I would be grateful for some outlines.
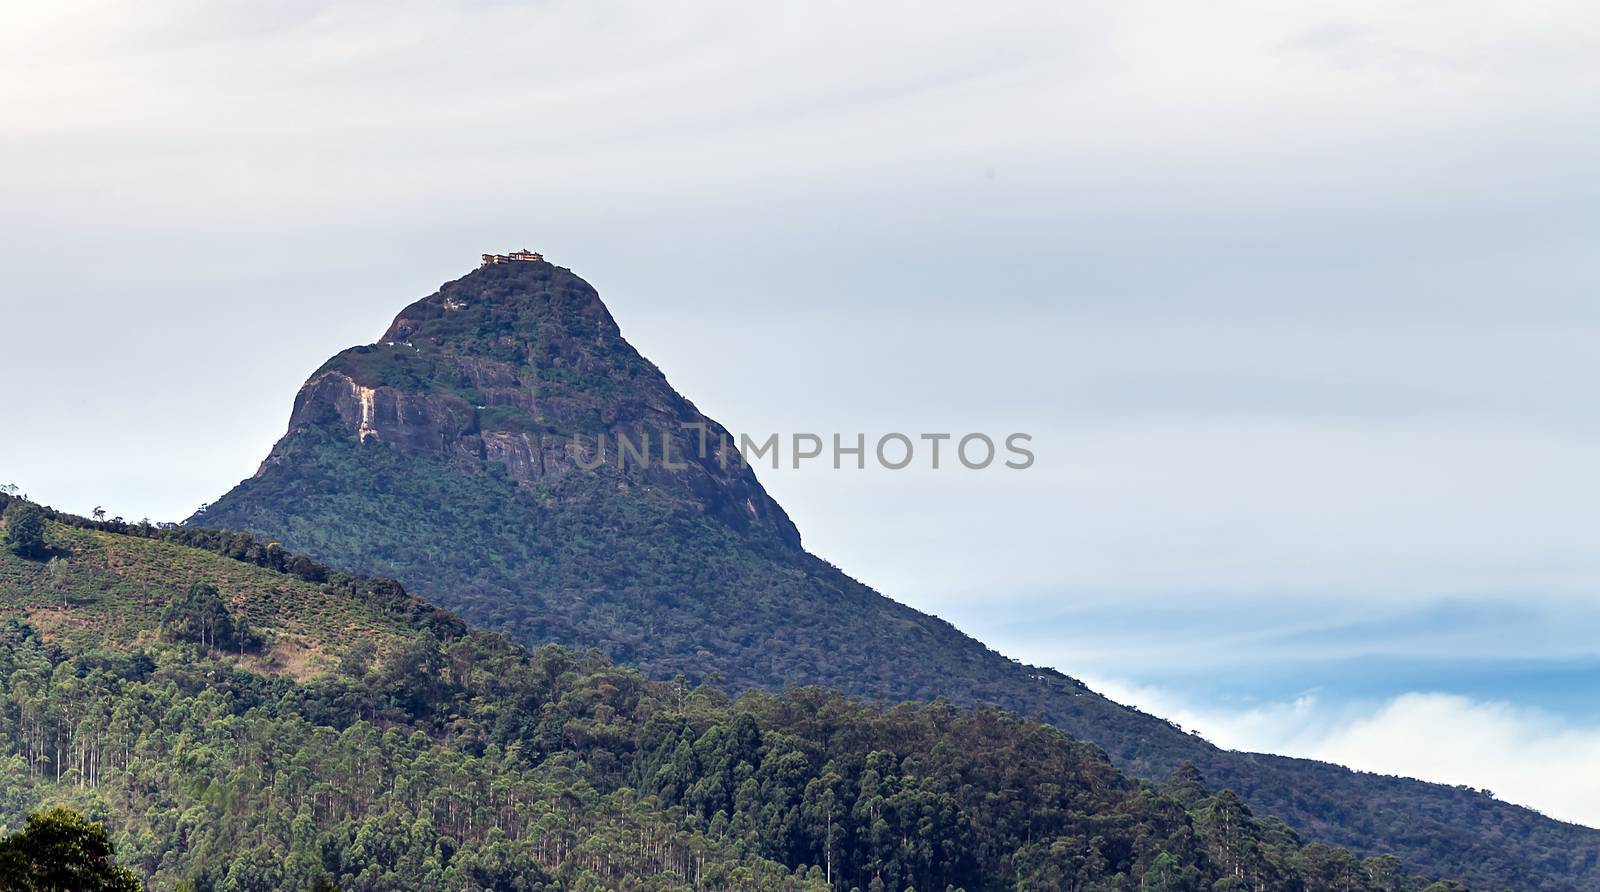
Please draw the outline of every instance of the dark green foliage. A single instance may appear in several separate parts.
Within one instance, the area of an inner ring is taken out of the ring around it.
[[[1346,855],[1312,858],[1281,822],[1256,820],[1229,794],[1213,795],[1195,771],[1181,772],[1166,793],[1127,780],[1093,747],[998,710],[967,711],[942,704],[885,709],[813,687],[730,700],[716,688],[650,681],[603,658],[549,647],[531,653],[497,634],[434,635],[435,615],[418,611],[416,634],[381,649],[350,640],[331,671],[304,682],[244,670],[248,663],[226,649],[189,646],[221,641],[240,594],[200,582],[164,605],[125,599],[122,612],[159,611],[175,644],[111,646],[112,638],[49,638],[15,618],[0,622],[0,826],[55,800],[105,819],[124,862],[162,891],[312,890],[645,889],[651,890],[1056,889],[1069,877],[1106,892],[1177,881],[1198,890],[1223,877],[1226,846],[1251,852],[1245,876],[1298,882],[1302,870]],[[240,579],[209,554],[148,537],[79,531],[75,519],[59,515],[54,537],[69,547],[88,539],[129,567],[210,566],[218,579]],[[19,559],[0,559],[0,606],[35,602]],[[361,596],[373,583],[355,578],[328,593],[367,611],[384,609]],[[75,574],[89,558],[69,548],[61,564]],[[1216,840],[1218,803],[1226,804],[1228,835]],[[74,617],[104,616],[85,595]],[[1417,887],[1391,864],[1396,890]],[[151,629],[155,622],[121,615],[120,622]],[[1391,892],[1391,886],[1365,884],[1357,892]]]
[[[1278,815],[1309,838],[1368,854],[1395,853],[1429,873],[1546,891],[1600,888],[1600,833],[1550,820],[1475,791],[1353,772],[1323,763],[1223,751],[1161,719],[1113,703],[1058,672],[1008,660],[944,622],[887,599],[800,548],[797,534],[749,473],[622,471],[608,465],[592,473],[524,469],[516,480],[510,464],[490,459],[485,430],[527,436],[542,452],[550,437],[579,434],[586,442],[704,419],[622,337],[591,287],[566,271],[534,263],[491,265],[406,308],[379,344],[340,353],[321,372],[348,378],[297,409],[290,430],[257,474],[192,522],[255,531],[289,548],[352,570],[397,578],[481,628],[504,630],[522,643],[595,647],[655,678],[719,679],[734,691],[822,684],[871,698],[999,705],[1098,744],[1130,775],[1159,780],[1186,760],[1259,813]],[[356,431],[360,410],[349,403],[352,386],[375,388],[412,408],[373,438]],[[1093,858],[1090,835],[1077,849],[1034,840],[1023,861],[1040,878],[1068,876]]]
[[[340,656],[339,672],[347,677],[358,680],[364,678],[371,670],[374,658],[377,650],[371,642],[359,640],[351,643],[350,647]]]
[[[202,647],[236,650],[242,652],[260,647],[260,640],[243,621],[236,620],[214,585],[202,582],[190,586],[185,593],[168,604],[161,617],[161,632],[166,641],[197,643]]]
[[[89,821],[73,809],[58,806],[28,815],[22,829],[0,841],[0,890],[7,892],[141,892],[143,886],[137,876],[127,869],[114,863],[114,850],[103,825]]]
[[[105,816],[126,864],[159,888],[214,892],[340,888],[345,890],[636,889],[850,890],[863,889],[1061,890],[1206,889],[1230,876],[1261,888],[1327,892],[1414,892],[1420,880],[1389,887],[1326,866],[1358,863],[1342,850],[1306,849],[1279,824],[1257,820],[1230,793],[1207,794],[1192,807],[1120,775],[1098,750],[1050,728],[994,710],[868,705],[816,687],[729,701],[716,690],[649,681],[606,660],[550,647],[530,653],[497,636],[474,634],[443,643],[428,637],[359,684],[336,674],[305,684],[247,674],[195,648],[162,648],[146,653],[70,652],[15,622],[0,626],[0,729],[13,748],[0,751],[0,822],[53,797]]]
[[[12,500],[5,512],[6,529],[4,543],[7,550],[20,557],[31,560],[43,560],[49,557],[49,549],[45,539],[45,514],[38,506],[19,500]]]

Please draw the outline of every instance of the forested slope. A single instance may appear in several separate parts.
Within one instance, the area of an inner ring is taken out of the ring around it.
[[[995,709],[870,705],[815,687],[730,700],[716,688],[648,680],[593,651],[527,650],[498,635],[471,632],[386,581],[346,576],[235,534],[96,524],[13,501],[5,506],[0,571],[0,833],[48,803],[65,803],[106,824],[121,860],[157,890],[472,890],[611,889],[666,890],[1279,890],[1391,892],[1421,888],[1392,857],[1358,860],[1346,851],[1302,843],[1284,823],[1253,815],[1235,795],[1207,790],[1198,772],[1184,771],[1160,789],[1123,777],[1094,746]],[[275,661],[265,656],[286,639],[307,641],[305,660]],[[33,541],[14,541],[17,527],[37,528]]]

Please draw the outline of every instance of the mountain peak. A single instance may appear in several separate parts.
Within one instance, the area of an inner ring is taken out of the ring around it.
[[[526,348],[521,358],[538,363],[541,337],[557,334],[604,342],[621,340],[619,329],[594,288],[570,270],[541,260],[487,263],[459,279],[444,284],[439,290],[403,309],[379,341],[383,343],[424,343],[461,353],[485,352],[508,359],[514,347]]]
[[[316,372],[298,395],[289,429],[255,476],[221,498],[196,522],[266,534],[285,546],[348,570],[393,577],[480,627],[503,630],[521,641],[595,647],[658,678],[719,678],[734,689],[824,684],[867,697],[1000,705],[1050,722],[1105,749],[1119,765],[1144,778],[1164,778],[1185,759],[1262,812],[1279,815],[1309,837],[1366,852],[1396,852],[1435,874],[1455,874],[1488,885],[1562,890],[1593,889],[1600,866],[1569,860],[1570,853],[1595,850],[1596,833],[1554,822],[1467,790],[1362,774],[1315,762],[1224,751],[1160,719],[1120,706],[1064,675],[1010,661],[942,620],[888,599],[801,549],[798,531],[746,466],[696,451],[692,425],[719,441],[727,432],[674,390],[660,371],[627,343],[593,287],[571,272],[538,259],[489,263],[403,309],[381,343],[345,350]],[[683,465],[620,462],[618,438],[669,437]],[[578,459],[603,436],[612,444],[610,460],[589,468]]]
[[[448,466],[440,474],[509,481],[542,502],[591,502],[599,491],[641,488],[672,510],[705,517],[767,546],[798,551],[800,535],[781,508],[765,493],[750,469],[704,448],[731,436],[676,392],[659,369],[628,344],[595,288],[570,270],[538,260],[488,263],[402,309],[378,343],[350,348],[334,356],[307,381],[297,396],[288,431],[252,480],[299,461],[313,440],[319,450],[386,450]],[[628,463],[619,455],[622,440],[646,446],[653,459]],[[213,507],[208,522],[234,503],[226,499]],[[609,459],[598,467],[587,466],[596,454]]]

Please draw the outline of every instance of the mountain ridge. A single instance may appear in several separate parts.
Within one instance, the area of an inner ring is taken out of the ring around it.
[[[289,429],[257,472],[190,522],[253,531],[344,568],[393,577],[482,627],[506,630],[523,642],[595,646],[657,678],[714,678],[736,689],[825,683],[865,697],[995,704],[1044,719],[1103,748],[1120,767],[1139,777],[1160,778],[1188,759],[1215,781],[1316,839],[1371,852],[1393,852],[1436,874],[1532,889],[1575,890],[1600,881],[1600,835],[1473,792],[1281,757],[1223,751],[1159,718],[1110,702],[1064,674],[1011,661],[939,619],[884,597],[801,547],[799,532],[745,466],[732,470],[697,452],[683,422],[719,426],[673,390],[659,370],[628,344],[595,290],[569,270],[536,262],[488,265],[405,307],[377,343],[342,351],[315,373],[297,397]],[[607,464],[579,473],[574,450],[605,435],[667,437],[691,460],[684,469]]]

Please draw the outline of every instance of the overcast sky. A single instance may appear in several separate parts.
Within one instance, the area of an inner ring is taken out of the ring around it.
[[[66,509],[177,520],[250,474],[283,429],[293,394],[310,371],[343,346],[374,341],[400,307],[471,269],[479,252],[534,247],[597,286],[627,335],[699,407],[736,431],[1032,433],[1039,462],[1025,472],[769,470],[760,476],[796,519],[809,547],[895,598],[951,618],[1008,654],[1060,667],[1235,746],[1293,752],[1495,790],[1500,796],[1600,826],[1600,409],[1600,17],[1589,2],[1051,3],[737,3],[71,2],[8,5],[0,42],[0,479]]]

